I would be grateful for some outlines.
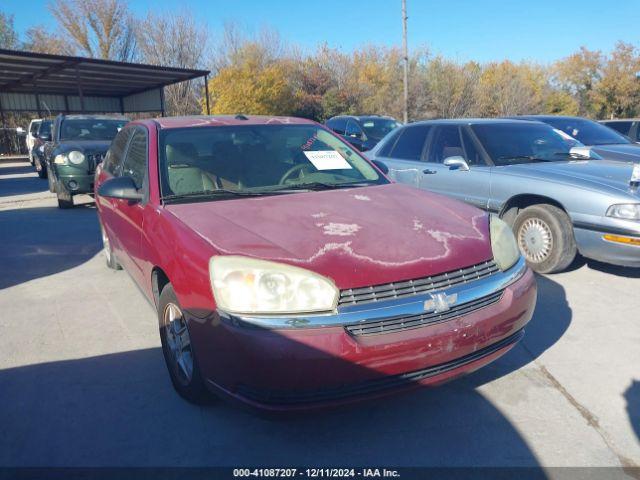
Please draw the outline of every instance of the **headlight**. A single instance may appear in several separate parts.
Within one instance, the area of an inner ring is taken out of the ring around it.
[[[42,145],[38,147],[38,151],[42,153],[44,152],[44,146]]]
[[[54,163],[60,165],[67,165],[68,163],[68,159],[66,154],[57,154],[54,159]]]
[[[333,282],[326,278],[304,269],[284,264],[238,256],[217,256],[211,258],[209,265],[210,277],[215,300],[219,308],[231,313],[246,314],[286,314],[331,311],[335,309],[339,293]]]
[[[608,208],[606,215],[610,217],[631,220],[640,220],[640,204],[616,204],[618,205],[613,205]]]
[[[490,216],[490,230],[491,242],[494,260],[501,271],[505,271],[512,267],[518,261],[520,254],[514,234],[508,224],[496,216]]]
[[[68,158],[70,162],[76,165],[80,164],[84,161],[85,157],[83,153],[79,151],[72,151],[68,154]]]

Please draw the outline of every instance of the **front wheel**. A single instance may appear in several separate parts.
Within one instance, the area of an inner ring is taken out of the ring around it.
[[[69,209],[74,207],[73,197],[63,186],[58,183],[56,187],[56,192],[57,196],[58,206],[61,209]]]
[[[47,172],[47,170],[40,165],[40,167],[41,168],[37,169],[38,165],[36,165],[37,173],[37,174],[40,179],[44,179],[48,177]]]
[[[577,253],[577,249],[573,233],[572,225],[569,217],[563,210],[555,206],[547,204],[529,206],[521,211],[516,218],[514,224],[514,230],[518,245],[529,266],[538,273],[554,273],[566,269],[573,261]]]
[[[171,284],[167,284],[162,290],[159,300],[158,312],[162,350],[172,383],[177,393],[191,403],[200,404],[209,403],[211,396],[206,389],[192,345],[188,324]]]
[[[122,268],[114,254],[109,238],[104,227],[100,225],[104,251],[106,260],[107,267],[114,270],[121,270]]]

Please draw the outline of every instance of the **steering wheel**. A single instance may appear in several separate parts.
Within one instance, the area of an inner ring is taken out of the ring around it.
[[[298,174],[298,178],[304,178],[305,175],[304,170],[311,170],[312,165],[305,163],[295,165],[286,171],[282,176],[279,182],[280,185],[282,185],[291,177],[297,172]]]

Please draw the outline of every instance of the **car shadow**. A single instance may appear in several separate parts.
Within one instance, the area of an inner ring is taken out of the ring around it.
[[[624,397],[626,401],[626,408],[629,418],[630,423],[639,441],[640,441],[640,380],[636,380],[634,379],[628,389],[624,393]]]
[[[74,209],[61,210],[56,207],[43,207],[0,210],[0,243],[3,247],[0,251],[0,290],[38,278],[64,271],[84,263],[101,250],[102,246],[94,203],[83,203]]]
[[[84,358],[21,366],[0,370],[0,421],[6,434],[0,437],[0,464],[7,466],[62,466],[85,465],[127,466],[289,466],[294,465],[339,466],[516,466],[539,467],[538,461],[527,441],[509,419],[478,387],[509,374],[531,362],[558,341],[569,325],[572,316],[561,286],[549,279],[541,278],[538,308],[527,330],[525,341],[489,366],[438,388],[423,388],[403,394],[332,409],[276,418],[259,416],[222,401],[203,407],[187,404],[172,390],[160,348],[150,348]],[[302,355],[314,355],[320,363],[319,374],[326,375],[343,370],[370,376],[372,372],[357,364],[338,360],[308,346],[285,339],[282,349],[303,349]],[[281,368],[296,368],[286,361]],[[325,368],[325,361],[331,363],[335,370]],[[227,364],[221,368],[232,369],[235,365]],[[257,370],[263,367],[258,363],[252,364]],[[536,478],[546,478],[541,470]]]
[[[0,197],[4,197],[18,195],[43,192],[48,191],[48,183],[46,179],[40,179],[35,173],[35,169],[29,163],[18,165],[13,164],[0,166]],[[22,175],[24,174],[34,174],[30,176],[13,177],[13,175]]]
[[[593,260],[587,260],[586,263],[589,268],[597,271],[627,278],[640,278],[640,268],[636,268],[626,267],[608,264],[600,262]]]

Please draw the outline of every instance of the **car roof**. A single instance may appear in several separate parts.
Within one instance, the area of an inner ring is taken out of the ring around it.
[[[121,115],[102,115],[80,114],[71,114],[67,115],[63,114],[59,114],[66,119],[84,119],[103,120],[101,119],[108,120],[130,120],[126,117]]]
[[[593,120],[586,118],[578,116],[549,115],[519,115],[521,116],[516,116],[504,117],[506,118],[513,119],[518,120],[516,119],[532,120],[541,121],[557,119],[570,120],[582,120],[593,121]]]
[[[384,119],[395,120],[395,118],[391,116],[372,114],[368,115],[338,115],[330,118],[329,120],[340,119],[354,119],[360,121],[371,119]]]
[[[247,115],[237,114],[239,115],[224,115],[216,116],[200,115],[192,116],[160,117],[152,120],[162,129],[200,127],[230,126],[251,125],[270,125],[268,124],[292,125],[317,124],[314,121],[297,117],[275,116]]]
[[[413,122],[404,126],[407,126],[421,124],[443,124],[464,125],[487,124],[504,124],[523,123],[523,120],[519,120],[506,118],[459,118],[457,119],[445,119],[425,120]],[[541,123],[537,122],[531,121],[528,123]]]

